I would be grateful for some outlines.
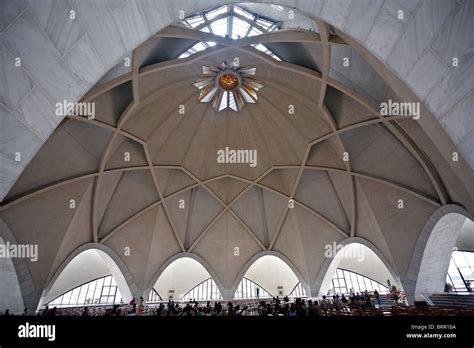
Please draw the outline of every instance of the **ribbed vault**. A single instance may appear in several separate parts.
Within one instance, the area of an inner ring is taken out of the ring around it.
[[[62,122],[24,171],[0,207],[0,215],[14,232],[19,243],[50,242],[38,264],[30,266],[36,287],[41,287],[62,261],[81,244],[92,242],[107,245],[121,255],[140,289],[145,290],[158,269],[176,253],[194,253],[211,265],[227,290],[235,284],[242,267],[255,255],[263,251],[275,251],[285,256],[295,265],[307,284],[313,284],[324,261],[324,245],[354,237],[365,238],[378,248],[399,274],[406,272],[419,232],[432,212],[448,202],[462,202],[448,176],[442,176],[428,155],[434,149],[409,135],[421,131],[417,121],[407,117],[382,117],[373,101],[330,77],[332,47],[353,48],[326,23],[317,19],[318,32],[290,29],[234,40],[174,25],[164,29],[133,50],[132,71],[95,86],[81,100],[96,104],[96,118],[92,120],[79,116],[70,116]],[[256,77],[265,85],[256,104],[246,105],[239,114],[229,110],[218,113],[208,104],[199,103],[193,83],[201,73],[202,66],[217,64],[231,57],[239,57],[241,64],[257,68]],[[259,161],[255,169],[246,164],[218,164],[215,151],[227,147],[234,149],[256,149]],[[214,41],[218,45],[183,59],[175,57],[199,41]],[[263,43],[284,59],[280,63],[249,45]],[[387,96],[397,99],[395,92],[387,88]],[[130,255],[123,255],[124,248],[130,248]],[[288,112],[290,104],[295,109],[294,114]],[[164,54],[165,47],[173,48]],[[398,208],[402,199],[404,208]]]

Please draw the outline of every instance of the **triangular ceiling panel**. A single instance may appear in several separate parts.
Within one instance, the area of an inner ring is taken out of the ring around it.
[[[146,166],[147,162],[144,150],[142,145],[124,136],[117,134],[115,139],[112,141],[108,159],[105,168],[107,169],[122,168],[127,167],[142,166]]]
[[[194,193],[196,189],[191,189],[178,194],[177,194],[165,200],[170,217],[174,225],[181,240],[184,242],[186,238],[187,225],[189,217],[189,213],[192,205],[192,201],[194,198]]]
[[[93,99],[92,102],[95,103],[95,120],[109,125],[115,127],[119,119],[133,100],[132,87],[132,83],[128,81],[108,91]]]
[[[246,188],[249,184],[246,182],[226,177],[222,179],[213,181],[206,184],[213,192],[227,204],[231,202],[234,198]]]
[[[342,133],[342,138],[345,143],[351,150],[351,165],[354,171],[361,173],[373,175],[377,177],[389,180],[417,190],[434,198],[438,196],[426,173],[418,162],[393,134],[382,125],[376,124],[368,126]],[[380,159],[390,159],[391,163],[398,164],[394,166],[389,166],[386,161]]]
[[[101,222],[99,232],[100,237],[114,228],[127,219],[145,208],[151,204],[158,201],[159,199],[151,174],[149,170],[126,171],[110,201],[109,206]]]
[[[180,169],[163,169],[154,169],[160,188],[163,193],[165,197],[189,186],[196,184],[196,181],[190,177],[190,176]]]
[[[288,200],[268,190],[261,188],[262,195],[263,199],[263,204],[267,227],[269,240],[270,241],[272,240],[276,232],[279,223],[289,204]]]
[[[116,233],[106,240],[105,244],[111,247],[115,250],[120,250],[122,255],[125,248],[129,248],[127,255],[122,258],[128,269],[134,269],[133,277],[139,289],[145,287],[145,274],[149,265],[143,263],[148,257],[154,232],[154,228],[156,221],[158,207],[149,210],[123,227],[119,229]]]
[[[337,128],[343,128],[356,123],[377,117],[361,104],[357,102],[352,98],[332,87],[328,85],[324,102],[324,103],[337,125]]]
[[[345,169],[345,165],[343,159],[344,154],[341,150],[337,139],[334,138],[335,136],[327,139],[321,142],[314,144],[311,148],[306,164],[312,166],[317,166],[328,167],[332,168]],[[350,152],[346,150],[349,154],[350,156]],[[349,159],[351,158],[349,155]]]
[[[106,172],[101,176],[99,185],[97,185],[98,189],[97,200],[95,208],[97,217],[100,221],[102,219],[105,213],[111,199],[120,181],[123,177],[126,172],[122,171],[118,171],[116,172]]]
[[[13,198],[25,193],[81,175],[85,175],[97,172],[99,167],[100,156],[106,145],[110,134],[108,130],[78,121],[66,120],[61,128],[57,129],[43,145],[40,150],[27,166],[7,196],[6,200]]]
[[[162,206],[158,206],[158,212],[156,218],[156,223],[154,226],[152,239],[150,242],[150,246],[148,258],[146,263],[147,265],[146,279],[145,284],[149,284],[157,271],[162,264],[172,256],[180,252],[181,250],[169,224]]]
[[[222,281],[227,288],[231,287],[235,279],[246,262],[254,255],[262,250],[257,243],[234,217],[230,213],[226,212],[210,229],[199,242],[193,251],[208,262],[218,274],[222,275]],[[236,246],[239,251],[238,256],[235,252]]]
[[[36,289],[42,289],[47,278],[50,270],[54,263],[57,253],[66,234],[76,214],[92,183],[93,179],[87,179],[74,182],[48,191],[47,194],[42,194],[27,200],[22,204],[13,205],[9,210],[3,211],[1,216],[13,233],[18,244],[35,245],[39,245],[37,258],[38,262],[32,262],[28,259],[26,260]],[[75,199],[75,208],[72,209],[70,204],[71,199]]]
[[[267,187],[269,187],[277,191],[289,196],[293,189],[298,175],[299,169],[295,168],[296,169],[276,169],[272,171],[261,180],[260,179],[259,183]]]
[[[293,209],[288,212],[274,245],[273,250],[280,252],[288,258],[296,266],[306,279],[308,279],[308,267],[303,250],[304,250],[303,242],[296,220],[294,211]]]
[[[190,215],[191,221],[190,225],[192,226],[189,232],[189,245],[191,245],[213,219],[223,208],[222,204],[219,203],[208,191],[201,187],[196,189],[191,216]]]
[[[266,228],[266,221],[264,221],[264,217],[262,209],[263,202],[263,198],[258,188],[254,186],[243,194],[241,198],[237,200],[235,204],[231,208],[257,236],[263,244],[268,245],[268,240]]]
[[[311,208],[344,230],[349,230],[349,224],[338,196],[335,191],[332,181],[329,178],[326,172],[314,170],[305,170],[302,175],[298,188],[295,195],[295,199]]]

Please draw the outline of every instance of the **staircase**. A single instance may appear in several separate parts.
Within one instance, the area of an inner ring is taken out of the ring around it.
[[[474,308],[474,294],[470,295],[466,294],[440,293],[442,294],[433,294],[429,295],[430,300],[432,301],[435,306],[442,307],[446,307],[469,308]]]

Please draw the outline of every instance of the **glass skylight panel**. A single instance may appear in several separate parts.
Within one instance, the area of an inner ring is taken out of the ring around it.
[[[200,42],[196,44],[185,52],[181,54],[178,58],[180,58],[180,59],[188,57],[193,54],[206,49],[208,48],[216,45],[216,43],[212,41],[208,41],[206,42]]]
[[[232,32],[232,39],[239,39],[245,37],[247,33],[250,26],[250,24],[236,17],[233,17]]]
[[[239,90],[243,97],[245,102],[248,103],[255,103],[254,99],[246,92],[244,88],[240,87]]]
[[[235,111],[239,111],[238,110],[235,100],[234,95],[233,93],[229,93],[229,107]]]
[[[196,51],[194,52],[198,52],[203,50],[207,47],[201,42],[197,43],[197,44],[193,46],[193,49]]]
[[[184,24],[194,29],[200,26],[200,31],[214,34],[225,37],[229,37],[235,40],[249,36],[255,36],[263,34],[263,31],[256,27],[257,26],[267,31],[271,31],[278,30],[278,24],[265,18],[261,18],[242,8],[236,5],[224,5],[205,13],[187,18],[183,21]],[[199,43],[180,55],[178,58],[185,58],[190,56],[209,47],[216,45],[215,41],[214,42]],[[276,60],[280,61],[281,59],[263,45],[253,45],[255,48],[269,55]],[[249,21],[237,18],[237,15],[244,17]],[[217,17],[226,15],[223,19]]]
[[[192,27],[190,28],[194,28],[204,23],[205,22],[204,18],[200,15],[198,16],[187,18],[185,21]]]
[[[216,9],[212,10],[207,13],[206,12],[206,17],[209,21],[221,14],[228,12],[229,8],[227,4]]]
[[[234,6],[234,12],[247,18],[253,21],[255,16],[250,13],[247,11],[243,9],[238,6]]]
[[[226,108],[227,107],[228,99],[228,92],[224,92],[222,96],[222,97],[219,107],[218,111],[220,111]]]
[[[252,36],[261,35],[263,32],[256,28],[254,26],[248,35],[249,37]]]
[[[223,36],[225,37],[226,36],[228,27],[227,22],[228,18],[223,18],[211,23],[211,28],[213,33],[217,35]]]
[[[266,29],[269,29],[273,24],[274,23],[260,18],[258,19],[257,19],[256,23]]]
[[[271,51],[267,49],[264,45],[260,44],[256,45],[251,45],[258,50],[263,52],[269,55],[273,58],[278,61],[280,61],[282,60]]]

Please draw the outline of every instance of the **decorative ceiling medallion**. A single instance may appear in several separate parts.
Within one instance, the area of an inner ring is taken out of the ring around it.
[[[201,103],[211,103],[215,110],[219,112],[227,108],[229,108],[235,111],[240,111],[245,103],[255,103],[257,100],[257,91],[265,86],[254,78],[256,68],[242,67],[237,66],[231,63],[229,59],[217,66],[203,66],[202,70],[204,76],[198,79],[193,85],[200,90],[199,99]]]

